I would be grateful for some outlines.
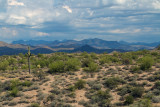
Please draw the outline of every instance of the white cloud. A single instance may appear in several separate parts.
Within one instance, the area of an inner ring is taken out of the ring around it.
[[[155,28],[159,28],[160,22],[159,16],[160,10],[160,0],[0,0],[0,20],[1,26],[6,26],[12,28],[13,26],[16,28],[16,26],[19,27],[15,32],[10,29],[13,32],[8,32],[12,35],[24,34],[33,35],[29,37],[35,37],[46,36],[51,35],[55,33],[60,33],[57,37],[60,35],[67,35],[63,33],[64,29],[68,28],[67,34],[71,36],[80,35],[87,35],[92,37],[93,33],[95,36],[102,35],[118,35],[122,36],[126,34],[129,35],[129,34],[134,35],[134,34],[139,35],[146,32],[160,32]],[[5,29],[1,29],[0,33],[0,37],[2,37],[2,30],[7,31]],[[19,36],[19,38],[25,38],[20,36]],[[75,30],[69,30],[73,28]],[[18,33],[20,32],[26,32],[24,33]],[[29,32],[35,32],[33,33],[27,33]],[[143,28],[146,27],[146,29]],[[21,28],[23,29],[18,29]]]
[[[22,16],[15,15],[13,14],[12,16],[11,14],[7,20],[7,23],[14,24],[25,24],[26,22],[26,18]]]
[[[68,6],[67,5],[62,7],[65,9],[70,13],[72,13],[72,9]]]
[[[118,33],[117,34],[130,33],[137,33],[141,31],[141,29],[136,29],[129,28],[125,29],[119,29],[111,30],[107,31],[110,33],[116,33],[114,34]]]
[[[23,2],[19,2],[15,0],[8,0],[8,5],[13,6],[24,6],[24,3]]]
[[[49,34],[47,33],[41,32],[37,32],[37,35],[41,37],[44,36],[49,36]]]
[[[151,4],[153,5],[155,9],[160,9],[160,1],[157,0]]]
[[[120,4],[125,4],[126,2],[126,0],[115,0]]]

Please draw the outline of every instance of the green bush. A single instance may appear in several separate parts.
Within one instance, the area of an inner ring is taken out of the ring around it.
[[[20,84],[23,86],[25,86],[29,87],[33,84],[29,81],[26,80]]]
[[[66,65],[65,70],[67,71],[71,71],[78,70],[79,64],[80,66],[80,61],[78,59],[72,58],[73,59],[68,59],[65,63],[65,67]]]
[[[139,73],[140,68],[137,66],[133,66],[130,68],[130,72],[135,73]]]
[[[138,107],[152,107],[152,104],[150,100],[148,99],[143,99],[138,102]]]
[[[133,86],[128,85],[124,85],[126,86],[123,86],[119,88],[118,89],[119,92],[117,93],[121,96],[123,96],[129,93],[131,93],[132,87]]]
[[[152,102],[155,103],[160,103],[160,96],[156,96],[152,97]]]
[[[34,76],[38,78],[40,80],[41,80],[45,79],[45,75],[46,76],[44,71],[40,71],[42,70],[38,71],[35,71],[33,72]]]
[[[111,78],[107,78],[104,83],[105,86],[111,89],[115,88],[120,84],[126,83],[125,82],[124,80],[119,78],[120,77],[109,77]]]
[[[17,95],[19,91],[15,86],[10,92],[10,96],[15,97],[17,97]]]
[[[93,62],[94,62],[92,58],[88,57],[90,58],[86,58],[82,60],[82,67],[89,67],[89,64]]]
[[[77,88],[73,85],[72,85],[68,87],[68,90],[71,91],[75,91],[76,89]]]
[[[75,88],[78,89],[83,89],[85,87],[86,81],[82,80],[78,80],[75,84]]]
[[[33,103],[28,107],[39,107],[41,106],[37,103]]]
[[[6,60],[7,61],[0,62],[0,70],[4,70],[3,71],[7,70],[8,66],[9,66],[9,62]]]
[[[125,100],[124,104],[126,105],[133,104],[134,100],[133,96],[130,95],[126,97]]]
[[[10,58],[9,60],[8,58],[9,65],[17,64],[16,63],[17,60],[14,58]]]
[[[152,67],[153,63],[153,58],[151,57],[145,56],[147,57],[143,57],[142,60],[142,62],[140,66],[140,69],[143,70],[148,70]]]
[[[123,60],[122,58],[122,63],[126,65],[128,65],[132,63],[132,60],[128,58],[124,58]]]
[[[98,64],[94,63],[95,62],[90,62],[88,65],[88,67],[86,67],[85,66],[84,71],[89,72],[98,72],[99,70]]]
[[[156,48],[159,50],[160,50],[160,45]]]
[[[49,65],[50,70],[48,71],[51,73],[61,72],[65,72],[65,63],[62,61],[55,61],[55,62]]]
[[[100,90],[96,92],[91,96],[90,100],[91,98],[90,103],[94,104],[98,104],[99,107],[110,107],[111,103],[110,102],[111,94],[110,96],[109,90],[104,91]]]
[[[131,90],[131,94],[134,98],[138,98],[136,97],[140,98],[143,94],[144,92],[144,88],[140,87],[135,87]]]
[[[157,89],[160,90],[160,81],[159,81],[155,82],[155,83],[153,87],[153,89]]]

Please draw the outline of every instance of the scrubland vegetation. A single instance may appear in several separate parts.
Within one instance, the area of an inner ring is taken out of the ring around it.
[[[22,54],[10,56],[0,56],[0,107],[6,107],[10,106],[21,107],[160,107],[160,49],[158,48],[151,51],[145,50],[141,51],[131,52],[122,53],[114,52],[110,54],[105,53],[101,54],[90,53],[71,53],[73,54],[66,53],[40,54],[31,56],[31,75],[28,71],[27,56]]]

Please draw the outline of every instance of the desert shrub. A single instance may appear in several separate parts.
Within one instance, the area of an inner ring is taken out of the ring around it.
[[[152,99],[154,95],[152,92],[149,92],[145,94],[144,97],[144,98],[148,99]]]
[[[14,87],[10,92],[10,96],[15,97],[17,97],[18,92],[19,92],[18,88]]]
[[[132,60],[128,58],[124,58],[123,60],[122,58],[122,63],[126,65],[128,65],[132,63]]]
[[[94,59],[98,59],[97,55],[95,54],[97,53],[92,53],[94,52],[90,53],[91,58]]]
[[[111,89],[115,88],[120,84],[126,83],[125,82],[124,80],[119,78],[120,77],[109,77],[111,78],[107,78],[104,83],[105,86]]]
[[[0,70],[4,70],[3,71],[7,70],[8,65],[9,67],[9,62],[6,60],[2,62],[0,62]]]
[[[130,68],[130,72],[135,73],[139,73],[140,68],[137,66],[133,66]]]
[[[17,60],[14,58],[10,58],[9,60],[8,58],[9,65],[17,64],[16,63]]]
[[[153,64],[153,58],[151,57],[145,56],[147,57],[143,57],[142,60],[140,67],[141,70],[147,70],[151,68]]]
[[[83,89],[85,87],[86,81],[82,80],[78,80],[75,84],[75,88],[78,89]]]
[[[130,95],[126,97],[125,100],[124,104],[126,105],[133,104],[134,100],[133,96]]]
[[[18,56],[22,58],[23,56],[24,58],[24,54],[23,53],[19,53]]]
[[[42,70],[38,71],[35,71],[33,72],[34,76],[38,78],[40,80],[41,80],[45,79],[45,75],[46,76],[44,71],[40,71]]]
[[[152,104],[150,100],[148,99],[143,99],[138,102],[138,106],[136,107],[152,107]]]
[[[28,65],[27,64],[23,64],[21,68],[24,69],[28,69]]]
[[[20,84],[23,86],[25,86],[29,87],[33,84],[29,81],[26,80]]]
[[[10,90],[14,89],[14,88],[19,86],[21,83],[18,79],[14,80],[11,80],[9,88]]]
[[[139,98],[143,95],[144,91],[144,88],[140,87],[134,87],[131,91],[131,95],[135,98]]]
[[[111,61],[110,60],[110,56],[108,55],[104,55],[106,56],[102,56],[99,60],[100,65],[101,64],[110,63]]]
[[[23,58],[19,60],[18,63],[23,64],[27,63],[27,60]]]
[[[91,98],[90,103],[95,104],[96,104],[97,102],[98,106],[105,107],[110,107],[111,103],[110,105],[110,101],[111,95],[109,94],[109,90],[104,91],[100,90],[96,92],[91,96]]]
[[[28,107],[39,107],[41,106],[37,103],[33,103]]]
[[[38,53],[37,57],[42,58],[43,56],[43,54]]]
[[[88,65],[88,67],[86,67],[85,66],[84,71],[88,72],[92,72],[90,73],[94,72],[98,72],[99,70],[98,64],[94,63],[95,62],[90,62]]]
[[[153,89],[157,89],[160,90],[160,81],[159,81],[155,82],[155,83],[153,87]]]
[[[160,103],[160,96],[156,96],[152,97],[152,102],[155,103]]]
[[[160,50],[160,45],[156,48],[159,50]]]
[[[49,64],[49,60],[48,59],[41,58],[41,59],[31,61],[35,63],[33,64],[37,65],[35,66],[39,65],[42,67],[40,68],[48,67]]]
[[[151,52],[151,55],[156,56],[158,55],[158,52]]]
[[[95,90],[100,90],[102,87],[102,85],[100,84],[94,84],[91,88]]]
[[[16,106],[17,104],[17,102],[13,101],[9,103],[8,106]]]
[[[123,96],[129,93],[131,93],[132,87],[133,86],[127,85],[119,88],[118,89],[118,94],[121,96]]]
[[[50,70],[48,71],[51,73],[61,72],[65,72],[65,63],[62,61],[55,61],[55,62],[49,65]]]
[[[65,63],[66,68],[65,66],[66,71],[71,71],[78,70],[78,68],[80,64],[79,60],[75,58],[71,58],[73,59],[68,59]]]
[[[68,87],[68,90],[71,91],[75,91],[76,89],[77,88],[73,85],[72,85]]]
[[[157,81],[155,80],[160,80],[160,74],[156,74],[158,75],[154,75],[147,78],[147,80],[151,81],[152,82]]]
[[[82,67],[89,67],[89,64],[93,62],[94,62],[92,58],[88,57],[90,58],[86,58],[82,60]]]
[[[86,52],[82,52],[84,53],[81,53],[81,56],[85,57],[83,58],[88,58],[89,56],[90,55]]]

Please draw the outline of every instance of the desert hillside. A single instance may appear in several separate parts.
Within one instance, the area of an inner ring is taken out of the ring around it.
[[[109,54],[106,53],[100,54],[91,53],[89,54],[85,52],[81,53],[62,53],[64,52],[49,54],[43,54],[33,55],[30,57],[31,73],[28,72],[28,67],[27,54],[23,54],[8,56],[0,56],[0,107],[63,107],[160,107],[160,49],[156,49],[150,51],[146,50],[133,52],[120,53],[116,52]]]

